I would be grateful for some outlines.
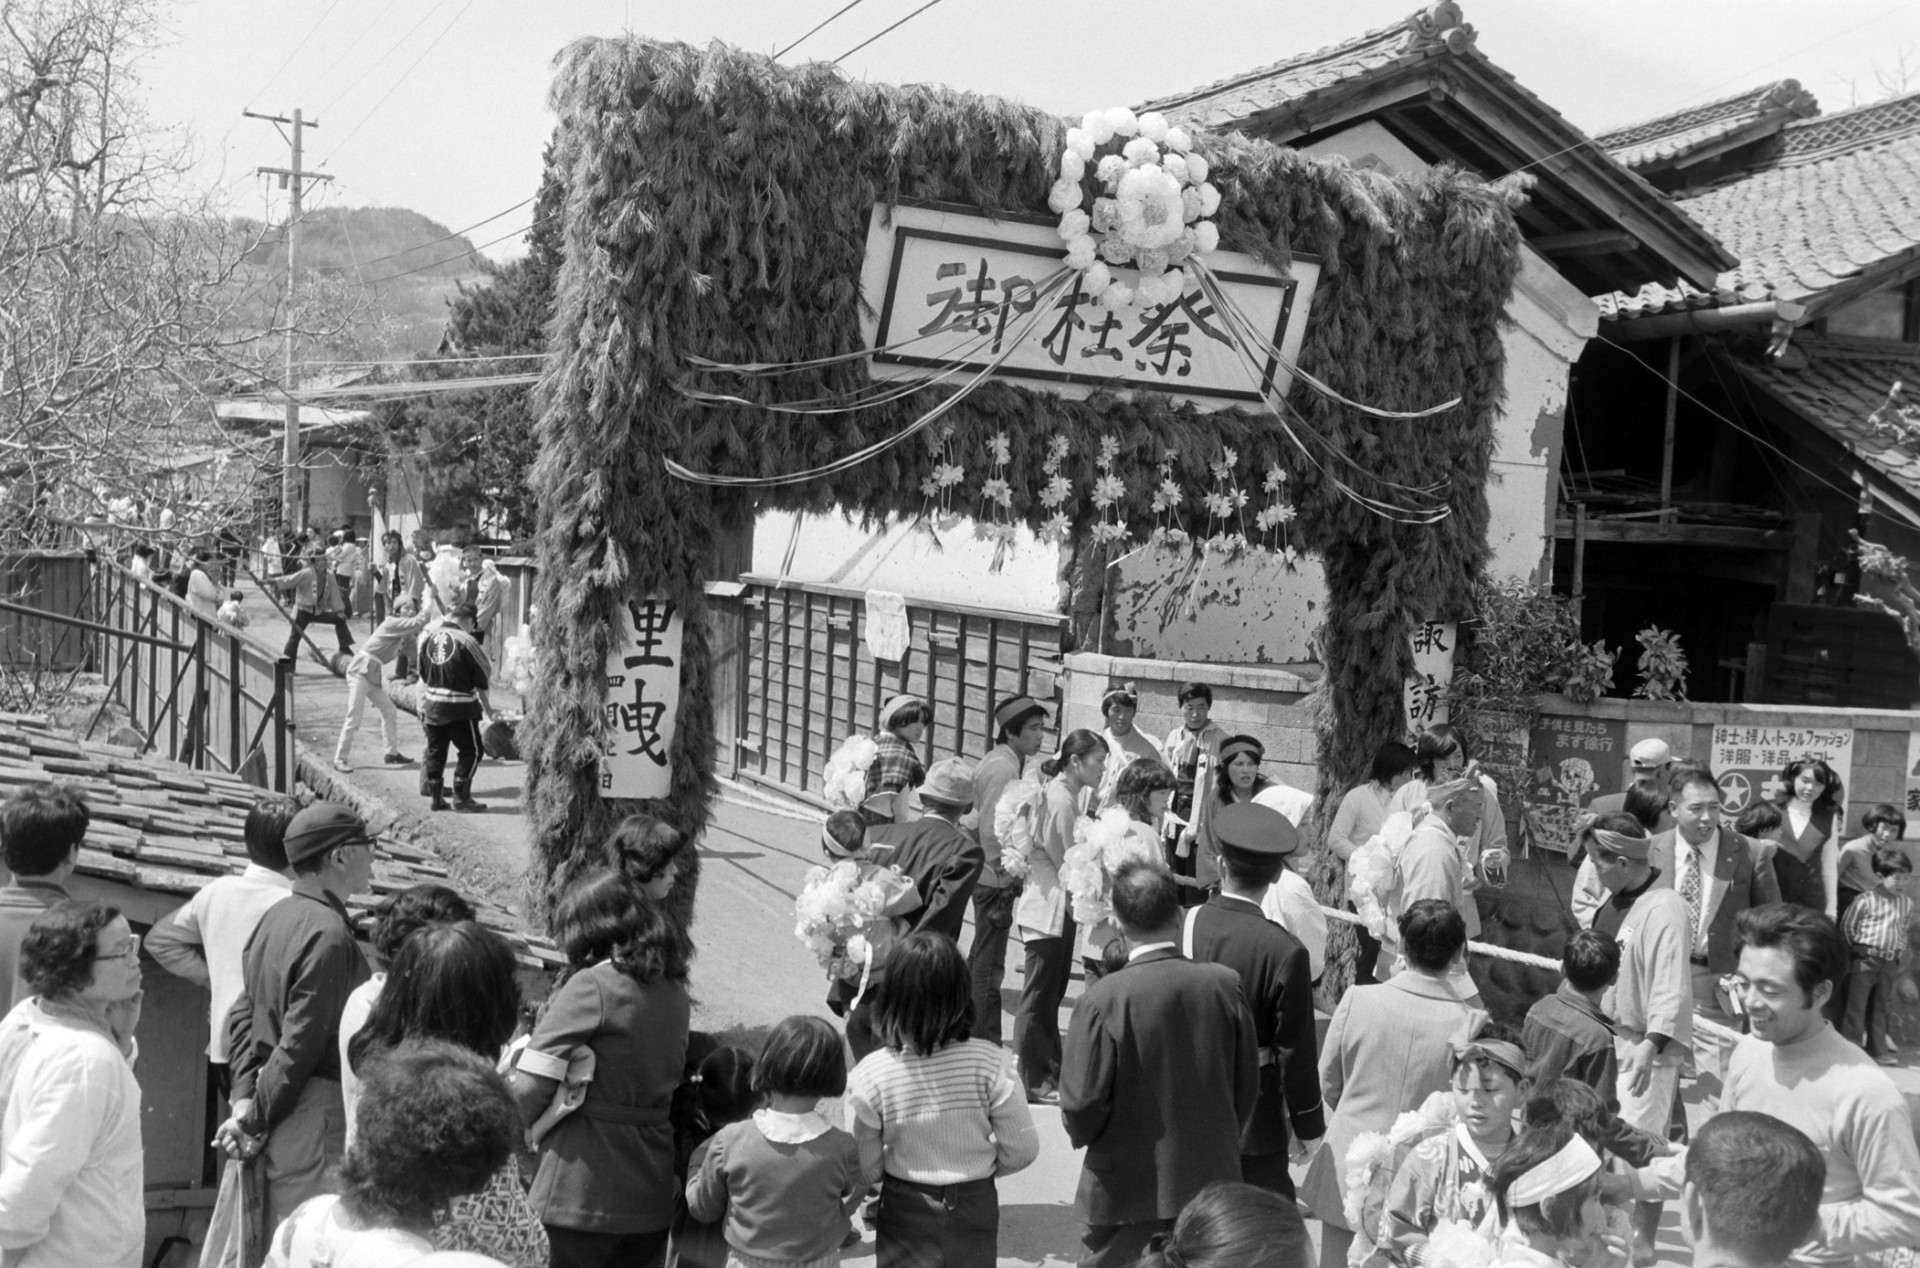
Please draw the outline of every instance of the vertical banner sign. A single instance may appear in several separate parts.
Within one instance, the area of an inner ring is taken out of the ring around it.
[[[1711,762],[1720,779],[1723,812],[1733,816],[1759,801],[1781,798],[1789,792],[1782,778],[1786,765],[1808,757],[1825,761],[1842,783],[1843,794],[1851,795],[1851,764],[1855,731],[1839,728],[1718,726],[1713,729]],[[1844,823],[1845,804],[1841,808]]]
[[[1531,733],[1526,815],[1533,845],[1571,854],[1578,822],[1594,798],[1623,791],[1623,762],[1626,752],[1626,720],[1545,715]]]
[[[1910,732],[1906,763],[1906,775],[1904,783],[1904,812],[1911,818],[1920,817],[1920,731]]]
[[[683,617],[673,602],[658,598],[627,602],[619,619],[606,664],[606,694],[600,788],[603,797],[653,799],[667,796],[671,786],[670,754],[680,702]]]
[[[1457,626],[1452,622],[1426,621],[1411,636],[1414,669],[1405,686],[1405,706],[1409,733],[1416,734],[1423,729],[1450,720],[1446,697],[1453,676],[1453,651]]]

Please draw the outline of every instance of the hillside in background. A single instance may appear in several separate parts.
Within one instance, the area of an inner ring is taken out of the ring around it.
[[[323,207],[308,214],[300,227],[295,260],[302,287],[357,312],[356,328],[332,342],[328,353],[339,358],[396,359],[433,351],[440,343],[451,303],[461,282],[476,283],[490,275],[493,265],[475,251],[472,240],[423,215],[402,208]],[[246,259],[247,285],[263,289],[260,321],[272,323],[278,288],[272,282],[285,270],[284,242],[277,230],[242,220],[239,226],[263,238]]]

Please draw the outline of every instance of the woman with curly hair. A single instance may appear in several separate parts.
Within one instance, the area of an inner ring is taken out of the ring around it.
[[[490,1063],[464,1046],[436,1041],[411,1041],[367,1068],[359,1114],[359,1131],[340,1168],[341,1191],[304,1201],[273,1233],[265,1268],[338,1268],[349,1264],[404,1263],[432,1252],[436,1212],[463,1197],[482,1191],[508,1161],[520,1130],[511,1094]]]
[[[561,895],[554,930],[571,967],[551,997],[511,1077],[526,1122],[540,1122],[563,1084],[585,1088],[579,1107],[555,1122],[540,1141],[540,1161],[529,1200],[548,1230],[554,1268],[650,1267],[663,1262],[676,1191],[670,1106],[684,1070],[691,1008],[686,983],[692,951],[684,927],[623,872],[606,868],[578,879]],[[590,1062],[590,1082],[578,1077]]]
[[[1174,773],[1158,759],[1139,758],[1127,765],[1113,785],[1113,803],[1127,814],[1125,849],[1145,859],[1160,858],[1159,845],[1166,812],[1178,784]],[[1110,917],[1089,924],[1081,931],[1079,952],[1089,985],[1125,962],[1125,948],[1118,924]],[[1104,901],[1112,885],[1109,873],[1101,896]]]
[[[469,920],[421,926],[402,942],[390,965],[388,979],[367,1021],[347,1047],[342,1066],[359,1081],[391,1053],[413,1041],[452,1043],[495,1065],[516,1028],[520,998],[512,950],[501,936]],[[430,1238],[436,1249],[476,1251],[518,1268],[546,1268],[549,1258],[549,1237],[527,1203],[517,1159],[510,1157],[482,1191],[456,1200],[436,1216]],[[349,1119],[349,1146],[358,1136],[356,1123]]]
[[[32,993],[0,1020],[0,1142],[0,1242],[7,1264],[30,1268],[138,1264],[145,1237],[140,1087],[131,1067],[141,991],[140,942],[118,910],[99,902],[67,900],[54,905],[33,920],[21,945],[21,971]]]

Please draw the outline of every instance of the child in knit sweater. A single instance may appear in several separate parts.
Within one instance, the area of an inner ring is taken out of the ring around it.
[[[723,1128],[710,1140],[706,1157],[687,1183],[687,1212],[694,1220],[713,1221],[724,1215],[729,1268],[833,1268],[851,1226],[850,1217],[865,1191],[858,1148],[852,1134],[828,1123],[818,1110],[819,1100],[845,1094],[848,1075],[843,1041],[833,1027],[819,1017],[795,1016],[782,1021],[769,1036],[751,1082],[768,1103],[748,1119]]]

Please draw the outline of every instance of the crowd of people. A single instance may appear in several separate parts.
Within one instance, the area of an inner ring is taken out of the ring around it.
[[[568,967],[535,1004],[512,949],[453,888],[428,883],[391,895],[358,931],[344,902],[370,888],[374,840],[346,806],[265,796],[246,819],[246,871],[216,880],[140,937],[121,911],[66,892],[91,820],[83,795],[59,785],[27,788],[0,806],[0,1136],[0,1254],[20,1265],[137,1264],[142,1246],[141,957],[209,989],[210,1131],[224,1171],[202,1264],[307,1268],[426,1263],[439,1254],[520,1268],[664,1264],[737,1268],[829,1264],[871,1232],[881,1265],[986,1268],[1000,1253],[999,1181],[1040,1157],[1034,1106],[1053,1106],[1079,1160],[1084,1265],[1171,1268],[1308,1268],[1320,1221],[1319,1268],[1618,1268],[1651,1262],[1661,1204],[1679,1202],[1698,1265],[1727,1268],[1867,1266],[1920,1247],[1920,1158],[1906,1101],[1861,1044],[1897,980],[1911,908],[1894,848],[1905,822],[1872,811],[1865,845],[1837,844],[1826,890],[1811,814],[1782,807],[1777,841],[1721,822],[1710,772],[1642,747],[1634,786],[1582,828],[1585,927],[1566,940],[1561,987],[1514,1020],[1491,1019],[1468,971],[1471,895],[1505,859],[1490,790],[1449,732],[1386,746],[1331,818],[1327,848],[1349,860],[1400,843],[1373,961],[1317,1038],[1312,992],[1327,950],[1326,911],[1307,921],[1291,885],[1311,804],[1261,778],[1258,741],[1219,732],[1200,686],[1164,746],[1134,729],[1131,692],[1108,694],[1102,731],[1069,731],[1029,785],[1049,716],[1028,696],[995,702],[996,745],[984,761],[917,759],[926,704],[904,697],[882,711],[898,746],[876,744],[868,801],[821,824],[821,852],[864,896],[861,948],[835,947],[824,1010],[786,1017],[752,1050],[692,1031],[691,937],[671,900],[689,844],[668,822],[631,815],[557,892],[552,926]],[[999,975],[1016,925],[1028,964],[1010,1046],[1000,1040]],[[1676,1088],[1709,1065],[1722,1078],[1718,1110],[1688,1137]],[[1797,898],[1783,900],[1776,854],[1803,848]],[[1075,962],[1088,982],[1062,1033],[1058,1013]]]

